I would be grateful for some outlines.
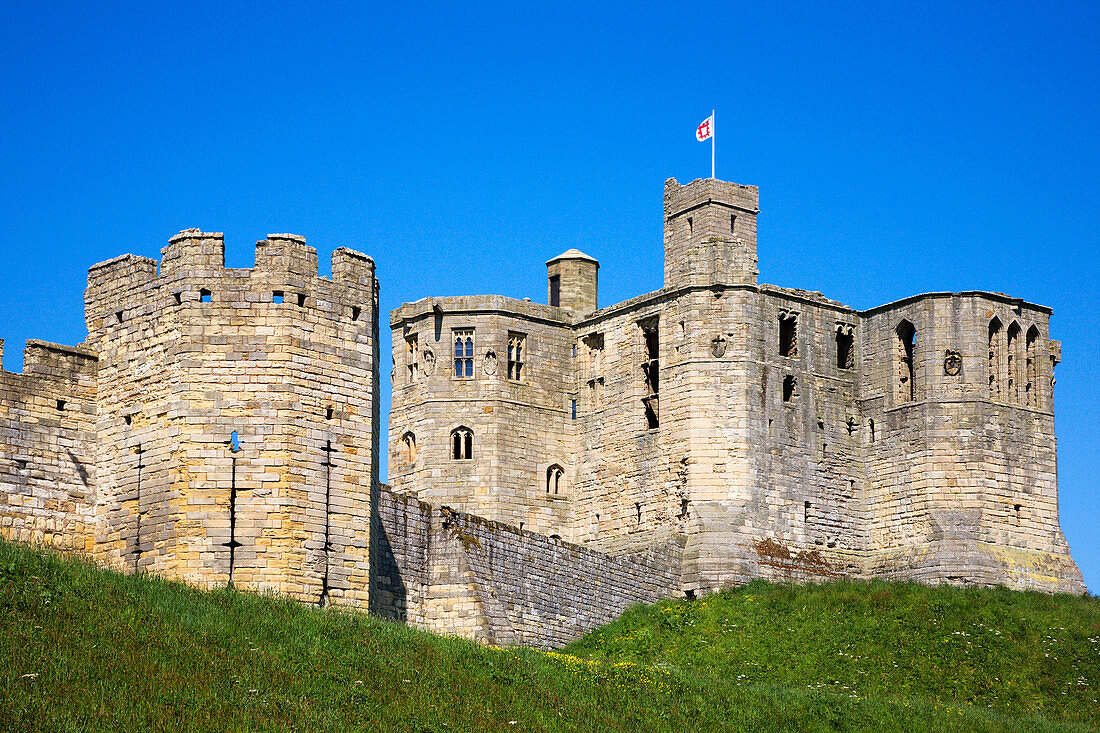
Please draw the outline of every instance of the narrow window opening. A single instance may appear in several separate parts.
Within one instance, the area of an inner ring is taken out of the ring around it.
[[[822,446],[821,452],[821,456],[823,460],[827,457],[827,443],[823,443]]]
[[[560,306],[560,275],[552,275],[549,280],[549,305],[556,307]]]
[[[781,311],[779,315],[779,352],[781,357],[793,357],[798,355],[797,342],[797,313]]]
[[[659,343],[658,320],[654,318],[640,324],[643,333],[645,358],[642,364],[642,369],[644,376],[644,386],[646,395],[643,400],[644,411],[648,429],[654,429],[659,427]]]
[[[16,468],[20,470],[25,470],[28,465],[28,460],[24,459],[16,459],[15,462]]]
[[[175,302],[178,305],[182,303],[182,294],[181,292],[177,292],[173,294]]]
[[[850,417],[847,421],[846,426],[849,437],[853,435],[856,429],[857,424],[854,418]]]
[[[915,368],[914,359],[915,337],[915,327],[907,320],[903,320],[896,328],[897,397],[900,402],[914,401],[916,395],[915,386]]]
[[[125,415],[124,417],[124,421],[127,426],[131,425],[132,421],[132,416],[130,415]]]
[[[679,518],[687,518],[689,515],[689,500],[684,497],[681,501],[681,508]]]
[[[576,421],[577,417],[577,400],[572,398],[571,403],[571,419]]]
[[[788,375],[784,377],[782,388],[783,388],[782,397],[784,403],[790,403],[797,394],[797,379],[792,375]]]
[[[641,511],[641,503],[635,503],[636,511],[636,517],[637,523],[641,523],[642,516]]]
[[[120,324],[124,322],[124,311],[121,310],[116,312],[116,315],[117,323],[121,323]]]
[[[508,338],[507,370],[508,378],[517,381],[522,379],[525,356],[525,343],[526,335],[509,331]]]
[[[329,420],[333,419],[334,413],[334,408],[331,406],[327,406],[325,413],[325,420]]]
[[[232,431],[229,442],[231,451],[235,453],[240,451],[239,436],[237,431]]]
[[[519,525],[520,532],[521,531],[523,531],[524,527],[524,522],[520,522]]]
[[[691,217],[687,217],[687,221],[689,229],[689,235],[694,233],[693,232],[693,218]]]
[[[1018,522],[1020,521],[1021,517],[1022,504],[1014,504],[1014,508],[1016,520]]]
[[[414,433],[408,432],[402,436],[402,458],[406,464],[411,465],[415,463],[416,459],[416,443]]]
[[[572,357],[576,359],[577,353],[577,345],[575,342],[572,346]]]
[[[1007,333],[1007,369],[1008,379],[1007,383],[1008,401],[1018,404],[1021,402],[1020,395],[1020,385],[1022,381],[1020,371],[1020,361],[1018,352],[1020,347],[1020,326],[1014,321],[1010,326]]]
[[[808,524],[810,520],[811,502],[805,500],[804,505],[804,523]]]
[[[996,401],[1000,400],[1001,374],[1001,355],[1003,349],[1000,336],[1002,327],[1000,320],[995,317],[989,321],[988,334],[988,349],[989,371],[988,379],[989,387],[989,399]]]
[[[838,369],[851,369],[854,365],[854,333],[851,327],[841,325],[837,327],[836,336],[836,365]]]
[[[66,405],[66,401],[59,398],[56,402],[56,409],[59,411],[63,411]]]
[[[273,291],[272,298],[272,302],[276,304],[280,304],[284,303],[285,294],[284,291]]]
[[[1040,376],[1039,369],[1040,361],[1037,356],[1037,346],[1039,335],[1037,327],[1032,325],[1027,332],[1025,349],[1026,365],[1025,403],[1031,407],[1039,407],[1040,403],[1037,388]]]
[[[730,215],[730,232],[733,233],[736,231],[736,225],[737,215]]]
[[[472,432],[469,428],[463,427],[458,427],[451,432],[452,458],[456,460],[472,460]]]
[[[212,298],[211,291],[204,289],[200,289],[200,302],[205,303],[212,303]]]
[[[406,369],[408,384],[417,381],[419,374],[419,359],[418,334],[412,334],[406,337]]]
[[[306,304],[307,298],[306,294],[297,294],[297,303],[299,307],[304,307]]]
[[[875,423],[873,419],[868,419],[869,437],[869,442],[874,444],[875,440]]]
[[[360,318],[362,310],[360,306],[352,306],[351,316],[353,321],[358,321]]]

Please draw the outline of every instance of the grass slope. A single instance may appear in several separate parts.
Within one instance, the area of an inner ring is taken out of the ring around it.
[[[296,603],[229,590],[206,593],[154,578],[125,576],[0,542],[0,730],[36,731],[281,730],[509,731],[858,730],[1083,730],[1100,724],[1094,684],[1100,679],[1100,604],[1090,599],[882,584],[843,584],[806,588],[757,584],[695,602],[670,602],[639,608],[561,652],[485,648],[462,640],[439,637],[355,613],[309,608]]]

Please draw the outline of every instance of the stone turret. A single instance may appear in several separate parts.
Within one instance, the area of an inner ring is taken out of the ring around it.
[[[548,276],[548,303],[553,306],[559,306],[572,311],[576,317],[584,316],[597,310],[597,279],[599,264],[597,260],[575,249],[571,249],[547,262]]]

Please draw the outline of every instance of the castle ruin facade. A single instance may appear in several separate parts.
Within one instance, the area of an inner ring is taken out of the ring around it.
[[[186,230],[170,240],[158,261],[128,254],[91,267],[84,299],[88,337],[78,347],[28,341],[22,374],[0,373],[0,537],[78,552],[119,571],[156,573],[204,587],[232,584],[314,603],[351,605],[412,624],[492,642],[556,646],[613,617],[633,603],[707,592],[756,577],[803,580],[877,577],[1076,592],[1085,590],[1059,526],[1051,384],[1060,346],[1049,338],[1050,309],[991,292],[930,293],[859,312],[816,293],[758,284],[756,250],[757,188],[708,179],[665,185],[664,288],[602,309],[597,304],[598,262],[573,249],[548,262],[547,304],[496,296],[427,297],[392,311],[393,393],[388,442],[390,487],[380,483],[379,288],[373,260],[348,248],[333,252],[331,278],[319,276],[316,251],[296,235],[274,234],[257,243],[254,269],[225,268],[222,235]]]
[[[625,302],[597,308],[597,261],[573,249],[548,262],[548,305],[495,296],[425,298],[391,313],[395,365],[389,451],[390,479],[396,491],[616,555],[685,538],[680,591],[699,594],[756,577],[876,577],[1070,591],[1084,588],[1059,526],[1052,386],[1061,346],[1049,336],[1049,308],[987,292],[928,293],[860,312],[815,293],[757,283],[757,188],[706,178],[682,186],[670,178],[664,192],[664,288]]]

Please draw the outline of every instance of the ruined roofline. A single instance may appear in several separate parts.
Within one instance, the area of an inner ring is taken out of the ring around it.
[[[561,308],[527,300],[498,295],[478,295],[474,296],[457,296],[427,297],[411,303],[405,303],[390,312],[390,329],[397,329],[403,322],[439,312],[449,315],[463,314],[470,315],[501,314],[561,326],[571,325],[567,312]]]
[[[68,355],[72,355],[94,360],[98,360],[99,357],[97,352],[87,347],[78,345],[76,346],[60,344],[37,339],[28,339],[26,342],[26,348],[39,348],[54,352]]]
[[[937,291],[909,296],[901,299],[867,309],[854,311],[860,316],[864,317],[874,315],[910,304],[921,300],[960,297],[980,297],[999,302],[1016,307],[1026,307],[1043,313],[1049,316],[1053,313],[1053,309],[1044,305],[1032,303],[1019,298],[1000,293],[976,290],[969,290],[960,292],[942,291]]]

